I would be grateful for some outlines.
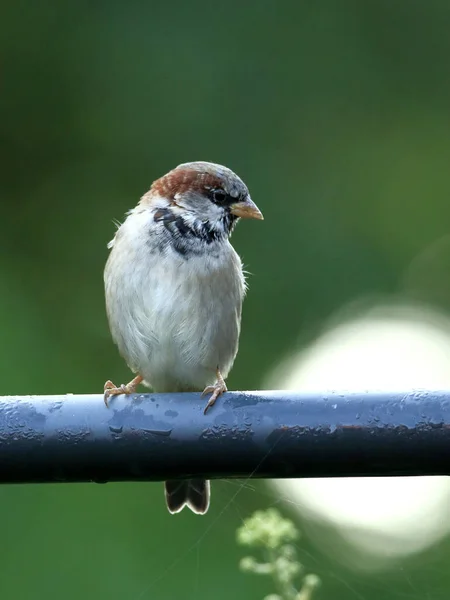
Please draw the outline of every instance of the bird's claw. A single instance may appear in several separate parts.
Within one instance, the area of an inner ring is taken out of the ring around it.
[[[129,395],[133,394],[136,390],[137,385],[142,382],[142,377],[136,376],[131,382],[126,385],[121,383],[120,387],[117,387],[109,380],[105,383],[104,388],[104,402],[107,408],[108,406],[108,401],[110,397],[122,394]]]
[[[218,371],[218,378],[215,384],[206,387],[202,393],[202,397],[208,394],[212,394],[206,405],[204,409],[205,416],[210,407],[214,405],[218,397],[223,393],[227,391],[227,387],[222,377]]]
[[[112,396],[123,394],[129,394],[133,392],[129,388],[122,383],[120,387],[116,387],[112,382],[108,380],[105,384],[104,389],[104,403],[108,408],[108,399]]]

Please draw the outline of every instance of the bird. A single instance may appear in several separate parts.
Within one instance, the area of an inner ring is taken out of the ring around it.
[[[205,414],[227,389],[225,382],[237,354],[241,324],[242,304],[247,288],[242,262],[229,240],[239,218],[263,220],[263,215],[251,198],[247,186],[233,171],[223,165],[202,161],[181,164],[153,182],[148,192],[143,195],[135,208],[131,209],[108,245],[110,252],[104,271],[106,310],[111,335],[120,353],[135,376],[128,384],[117,387],[109,379],[104,386],[104,399],[106,406],[111,397],[121,394],[132,395],[141,383],[159,393],[172,392],[198,392],[210,396],[204,409]],[[178,513],[186,506],[197,514],[206,514],[210,503],[210,482],[203,479],[192,479],[184,481],[165,481],[165,501],[170,514]]]

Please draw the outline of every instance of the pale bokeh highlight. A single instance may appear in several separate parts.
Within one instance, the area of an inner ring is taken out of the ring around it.
[[[422,306],[396,305],[371,308],[356,318],[334,325],[309,348],[278,367],[266,383],[266,388],[321,391],[332,390],[377,390],[448,389],[450,385],[450,320],[443,315]],[[368,569],[384,568],[394,559],[423,550],[448,534],[450,530],[450,480],[446,477],[414,477],[410,478],[374,478],[298,480],[280,480],[271,482],[283,496],[290,497],[303,515],[309,517],[311,526],[323,520],[335,525],[350,551],[338,557],[352,566]],[[334,553],[323,536],[317,535],[316,540],[324,549]]]

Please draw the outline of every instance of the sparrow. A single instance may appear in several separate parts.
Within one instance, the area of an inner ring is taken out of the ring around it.
[[[133,394],[140,383],[152,388],[154,392],[202,392],[210,395],[204,414],[227,389],[225,382],[237,354],[241,323],[241,312],[246,286],[241,259],[230,243],[229,238],[239,218],[263,219],[263,215],[251,199],[247,186],[234,172],[222,165],[200,161],[181,164],[153,183],[134,209],[130,210],[107,248],[111,249],[104,272],[106,310],[112,338],[135,377],[128,384],[117,387],[109,380],[104,385],[104,399],[107,406],[109,397],[121,394]],[[210,482],[199,478],[185,481],[165,481],[165,498],[169,513],[178,513],[186,506],[197,514],[207,513],[210,501]]]

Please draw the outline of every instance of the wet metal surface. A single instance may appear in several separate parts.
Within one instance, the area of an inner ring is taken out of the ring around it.
[[[39,482],[160,480],[176,477],[205,476],[210,478],[233,477],[305,477],[450,474],[450,392],[411,391],[402,393],[353,393],[301,394],[290,392],[234,392],[225,394],[205,416],[203,412],[204,401],[199,394],[138,394],[128,398],[122,396],[111,399],[109,409],[105,407],[102,395],[68,396],[0,397],[0,483]]]

